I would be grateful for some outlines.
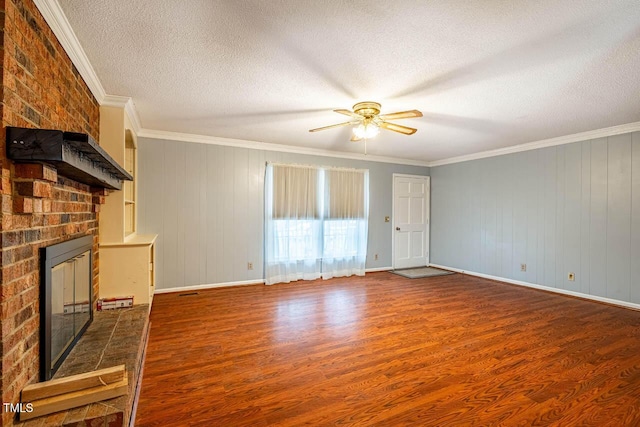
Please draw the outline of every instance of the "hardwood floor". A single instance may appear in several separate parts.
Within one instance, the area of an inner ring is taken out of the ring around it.
[[[136,426],[282,426],[311,425],[448,426],[475,425],[640,426],[640,312],[458,274],[414,280],[384,272],[353,278],[266,286],[260,285],[199,291],[197,295],[164,294],[155,296],[151,319],[151,327]]]

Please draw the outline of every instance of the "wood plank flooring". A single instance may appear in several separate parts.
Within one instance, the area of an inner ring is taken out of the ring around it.
[[[265,286],[261,285],[199,291],[197,295],[157,294],[151,314],[151,330],[138,409],[136,426],[257,426],[338,425],[383,426],[543,425],[640,426],[640,312],[458,274],[422,279],[408,279],[382,271],[361,277]]]

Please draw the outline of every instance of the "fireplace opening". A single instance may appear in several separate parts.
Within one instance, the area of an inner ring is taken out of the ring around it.
[[[41,380],[45,381],[50,380],[93,319],[92,300],[92,252],[93,236],[85,236],[80,238],[47,247],[41,249],[41,344],[40,348]]]

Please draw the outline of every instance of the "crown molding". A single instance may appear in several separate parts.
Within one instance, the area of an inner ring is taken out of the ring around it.
[[[123,109],[127,115],[130,121],[133,128],[134,133],[137,135],[142,129],[141,123],[134,103],[132,98],[128,97],[113,95],[106,95],[101,105],[110,107],[114,107]]]
[[[94,69],[84,51],[81,45],[57,0],[33,0],[36,6],[55,35],[65,51],[79,72],[99,104],[101,104],[106,95],[105,91]]]
[[[338,158],[386,163],[400,164],[404,165],[424,167],[428,166],[427,162],[414,160],[382,156],[358,154],[359,153],[347,153],[328,150],[310,148],[254,141],[200,135],[147,129],[142,128],[137,134],[138,137],[157,139],[181,142],[189,142],[245,148],[272,151],[311,155]]]
[[[389,157],[343,153],[333,151],[290,146],[251,141],[212,137],[200,135],[152,130],[143,128],[132,98],[107,94],[62,9],[58,0],[34,0],[35,4],[54,33],[65,51],[82,76],[96,99],[100,105],[123,108],[127,115],[137,136],[167,140],[213,144],[283,152],[362,160],[418,166],[428,166],[426,162]]]
[[[560,145],[623,134],[633,132],[640,131],[640,121],[626,124],[568,135],[513,146],[466,155],[435,161],[427,162],[427,166],[432,167],[456,163],[485,158],[498,156]]]
[[[553,138],[492,150],[434,161],[421,161],[379,156],[337,152],[333,151],[250,141],[147,129],[143,128],[133,100],[129,97],[107,95],[98,77],[57,0],[33,0],[36,6],[79,72],[99,104],[123,108],[131,121],[134,132],[139,136],[167,140],[223,145],[284,152],[342,158],[428,167],[432,167],[521,152],[631,132],[640,131],[640,122],[626,124]]]
[[[105,96],[101,105],[125,109],[133,100],[129,97],[114,95],[105,95]]]

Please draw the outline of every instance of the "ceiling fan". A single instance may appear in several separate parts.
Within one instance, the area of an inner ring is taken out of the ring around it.
[[[411,110],[380,115],[381,104],[367,101],[355,104],[352,111],[345,109],[332,110],[337,113],[352,117],[351,121],[309,130],[309,132],[315,132],[333,128],[351,125],[356,125],[353,130],[353,135],[350,141],[358,141],[362,139],[369,139],[375,137],[379,132],[381,128],[408,135],[414,134],[418,129],[387,122],[391,120],[422,117],[423,115],[419,110]]]

